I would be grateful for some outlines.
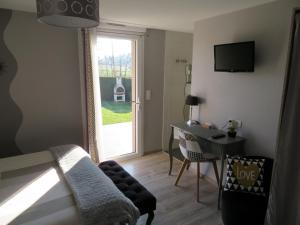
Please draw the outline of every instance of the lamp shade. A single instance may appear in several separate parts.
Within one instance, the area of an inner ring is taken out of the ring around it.
[[[186,98],[185,104],[191,106],[198,105],[199,104],[199,100],[198,97],[190,95],[189,94]]]
[[[77,28],[82,28],[95,27],[99,25],[99,0],[37,0],[37,17],[39,21],[50,25],[62,27]]]

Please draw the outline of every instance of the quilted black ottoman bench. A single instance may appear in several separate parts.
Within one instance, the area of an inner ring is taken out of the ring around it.
[[[126,197],[130,199],[139,210],[141,215],[148,214],[146,225],[150,225],[154,217],[154,211],[156,208],[156,198],[143,186],[134,178],[128,173],[118,164],[114,161],[106,161],[99,164],[99,168],[112,180],[117,187]]]

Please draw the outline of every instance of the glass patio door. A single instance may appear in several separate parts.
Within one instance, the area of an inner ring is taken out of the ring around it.
[[[101,151],[101,158],[105,160],[110,159],[135,156],[141,153],[140,144],[140,136],[137,131],[139,124],[138,120],[141,116],[139,84],[137,77],[138,77],[138,40],[132,38],[108,35],[99,35],[97,39],[97,47],[99,71],[99,77],[101,97],[102,126],[101,129],[101,143],[100,147]]]

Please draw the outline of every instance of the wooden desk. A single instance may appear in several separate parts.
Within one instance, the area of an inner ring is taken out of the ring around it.
[[[185,121],[184,122],[171,124],[171,133],[169,141],[169,150],[170,164],[169,175],[171,175],[173,163],[173,148],[174,134],[175,134],[174,130],[179,129],[184,131],[189,132],[195,136],[198,140],[202,147],[204,152],[208,152],[220,155],[221,159],[221,168],[219,189],[218,204],[218,208],[220,208],[220,202],[221,192],[223,185],[224,163],[225,158],[226,154],[231,155],[244,154],[244,144],[246,139],[238,136],[234,138],[228,137],[224,131],[216,129],[207,129],[202,127],[198,125],[188,126]],[[224,138],[217,139],[213,139],[211,136],[222,133],[226,135]]]

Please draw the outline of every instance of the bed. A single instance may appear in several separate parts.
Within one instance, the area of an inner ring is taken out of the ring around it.
[[[88,205],[84,205],[80,200],[81,188],[79,192],[71,185],[77,177],[70,183],[68,179],[69,173],[73,170],[74,165],[70,171],[64,171],[53,151],[43,151],[36,153],[29,154],[8,158],[0,159],[0,225],[9,224],[13,225],[17,224],[32,225],[55,225],[62,224],[66,225],[93,224],[111,224],[111,218],[114,218],[113,224],[128,222],[133,225],[138,219],[138,210],[125,199],[121,195],[115,198],[111,198],[111,196],[102,196],[101,192],[94,195],[101,195],[93,197],[95,200],[99,199],[97,203],[96,207],[92,208]],[[118,214],[119,210],[114,210],[117,212],[113,212],[107,207],[114,203],[104,205],[109,211],[99,213],[99,204],[103,204],[111,199],[118,200],[120,198],[126,202],[126,211],[121,220]],[[85,182],[85,186],[89,187],[93,187],[84,192],[84,195],[90,194],[90,198],[97,184],[90,184]],[[99,217],[89,221],[83,219],[83,213],[88,213],[88,216],[93,217],[89,213],[94,210],[95,215]],[[80,154],[86,154],[82,149],[77,146],[63,146],[64,149],[73,148],[80,149]],[[104,218],[103,215],[110,215],[109,219]],[[93,163],[87,167],[94,167]],[[99,182],[102,186],[103,181]],[[128,216],[125,219],[124,215]],[[86,173],[90,171],[83,171]],[[100,189],[106,189],[102,187]]]

